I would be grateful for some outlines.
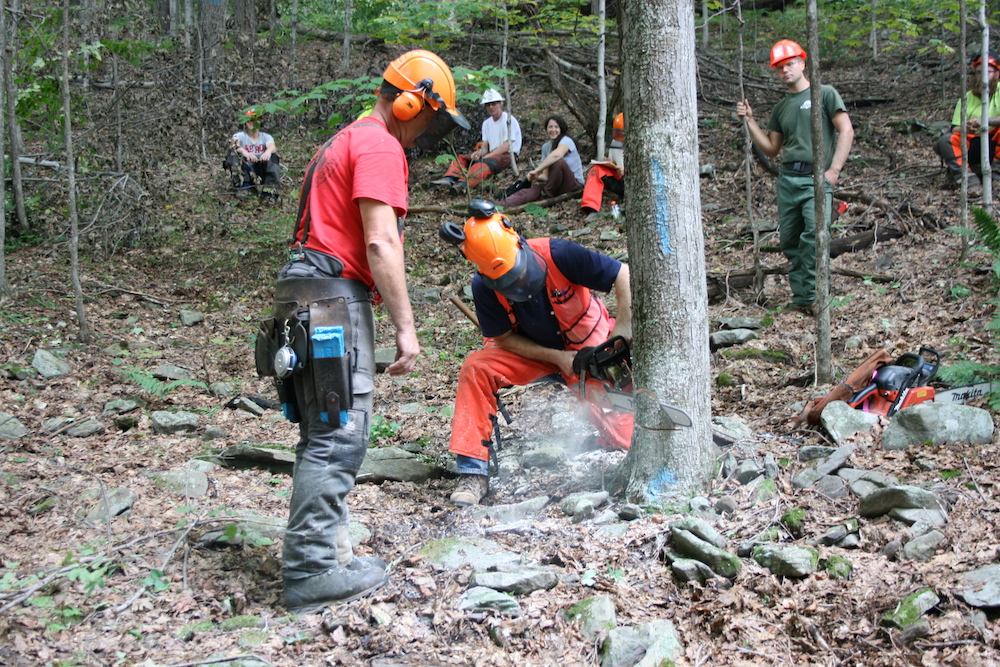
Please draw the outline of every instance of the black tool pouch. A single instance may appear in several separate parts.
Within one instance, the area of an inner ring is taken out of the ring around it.
[[[255,361],[258,377],[275,377],[274,356],[280,346],[277,335],[275,321],[272,317],[259,323],[254,352]]]
[[[310,302],[310,323],[311,361],[316,394],[321,404],[320,419],[334,427],[341,427],[347,424],[349,411],[353,406],[352,376],[354,355],[352,342],[353,338],[349,309],[345,297],[327,299]]]

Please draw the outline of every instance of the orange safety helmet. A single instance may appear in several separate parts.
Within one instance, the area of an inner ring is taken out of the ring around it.
[[[613,125],[613,129],[616,130],[624,131],[624,113],[620,113],[614,118]]]
[[[418,49],[407,52],[390,63],[383,74],[384,81],[402,92],[393,103],[393,114],[400,120],[411,120],[422,110],[424,103],[428,104],[433,110],[438,111],[444,108],[458,123],[467,129],[468,125],[456,105],[456,89],[453,77],[449,68],[441,58],[432,52]]]
[[[544,263],[531,249],[526,242],[514,229],[508,217],[497,212],[493,203],[478,199],[471,202],[469,208],[470,217],[461,229],[455,223],[445,223],[440,232],[441,238],[459,247],[463,255],[476,265],[486,287],[502,294],[512,301],[520,302],[527,301],[543,287],[547,271]]]
[[[785,39],[777,42],[772,48],[770,54],[770,67],[774,68],[780,66],[786,61],[795,57],[800,57],[805,60],[807,55],[800,45],[792,40]]]
[[[987,58],[988,65],[1000,70],[1000,58],[995,50],[989,48]],[[976,56],[972,64],[973,69],[979,67],[982,61],[982,57],[981,54]]]

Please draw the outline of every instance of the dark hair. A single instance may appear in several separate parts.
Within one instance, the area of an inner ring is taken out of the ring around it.
[[[551,150],[554,150],[559,144],[562,138],[568,136],[568,128],[566,122],[561,116],[551,115],[545,120],[544,127],[547,130],[548,123],[554,120],[560,128],[560,134],[552,141]]]

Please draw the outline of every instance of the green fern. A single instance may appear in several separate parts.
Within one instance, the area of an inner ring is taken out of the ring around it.
[[[978,237],[990,251],[995,256],[1000,256],[1000,227],[995,219],[988,214],[983,208],[972,207],[973,219],[977,232]]]
[[[168,382],[160,381],[147,371],[134,367],[130,367],[124,370],[125,377],[134,382],[147,394],[157,398],[161,398],[176,387],[184,385],[189,386],[194,386],[203,389],[207,389],[206,383],[190,379],[179,379]]]
[[[970,360],[959,360],[947,366],[942,365],[936,373],[936,377],[943,382],[955,386],[964,385],[987,381],[1000,375],[1000,367],[986,365]]]

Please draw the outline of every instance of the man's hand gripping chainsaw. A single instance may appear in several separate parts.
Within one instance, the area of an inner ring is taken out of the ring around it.
[[[623,337],[615,337],[598,346],[580,350],[574,360],[573,370],[579,375],[578,392],[579,396],[602,407],[633,412],[637,404],[655,409],[645,411],[645,415],[652,415],[650,424],[641,424],[645,428],[655,430],[672,430],[680,426],[689,427],[693,424],[687,413],[682,409],[662,401],[650,390],[633,386],[630,348]]]

